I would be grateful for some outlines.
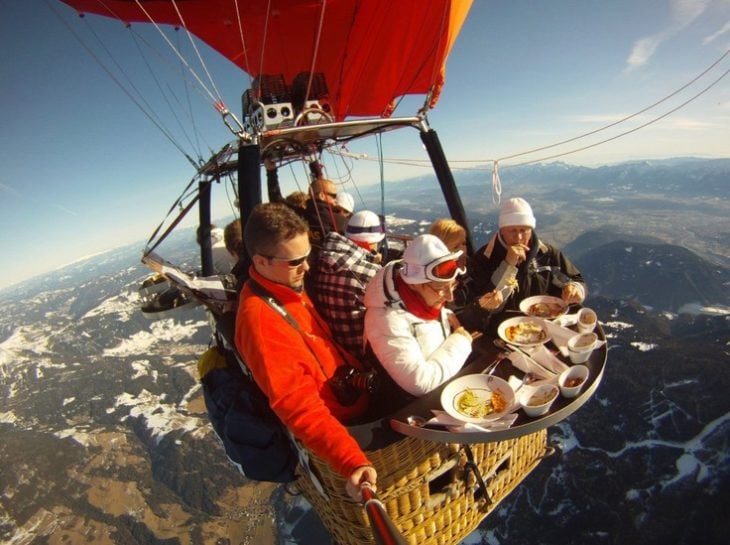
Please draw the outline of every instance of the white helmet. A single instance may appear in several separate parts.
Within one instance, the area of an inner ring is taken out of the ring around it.
[[[371,211],[367,210],[362,210],[354,214],[349,220],[345,232],[345,236],[354,241],[369,243],[377,243],[383,240],[385,233],[384,225],[382,224],[378,215]]]

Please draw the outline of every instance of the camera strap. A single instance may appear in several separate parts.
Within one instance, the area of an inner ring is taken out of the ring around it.
[[[267,290],[252,278],[248,278],[247,283],[254,294],[263,300],[273,309],[286,320],[289,325],[299,333],[303,340],[305,345],[308,349],[319,366],[325,378],[329,379],[322,365],[313,349],[309,344],[305,335],[296,320],[276,298]]]

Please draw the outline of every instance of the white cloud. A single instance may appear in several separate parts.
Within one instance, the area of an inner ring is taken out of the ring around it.
[[[730,21],[727,21],[721,29],[714,33],[704,38],[703,43],[705,45],[715,40],[724,34],[730,32]]]
[[[77,213],[70,209],[62,205],[55,203],[51,206],[53,206],[66,213],[73,216],[78,216],[78,213]]]
[[[629,71],[646,64],[651,57],[655,52],[657,48],[663,39],[657,34],[656,36],[647,38],[642,38],[635,43],[627,60],[627,71]]]
[[[3,183],[0,183],[0,190],[1,190],[15,196],[20,197],[21,195],[20,193],[13,188]]]
[[[706,10],[710,0],[673,0],[670,5],[670,8],[673,20],[679,25],[683,27],[689,24]]]
[[[679,33],[683,29],[689,25],[706,10],[710,0],[672,0],[670,4],[671,22],[669,27],[653,35],[641,38],[635,42],[627,59],[627,65],[625,71],[629,72],[647,63],[655,53],[658,48],[663,42]]]

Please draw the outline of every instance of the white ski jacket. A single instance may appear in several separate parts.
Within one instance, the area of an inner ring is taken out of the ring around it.
[[[436,388],[458,372],[471,352],[471,342],[466,336],[452,332],[447,317],[451,311],[443,307],[439,320],[424,320],[407,311],[395,287],[395,277],[402,263],[397,261],[388,264],[373,277],[366,290],[364,301],[366,309],[365,320],[365,337],[383,368],[402,389],[415,396],[421,396]]]

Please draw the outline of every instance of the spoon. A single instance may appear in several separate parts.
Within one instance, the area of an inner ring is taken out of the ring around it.
[[[523,376],[520,385],[515,389],[515,393],[522,388],[525,384],[529,384],[536,381],[537,380],[539,380],[539,376],[536,374],[532,372],[526,372]]]

